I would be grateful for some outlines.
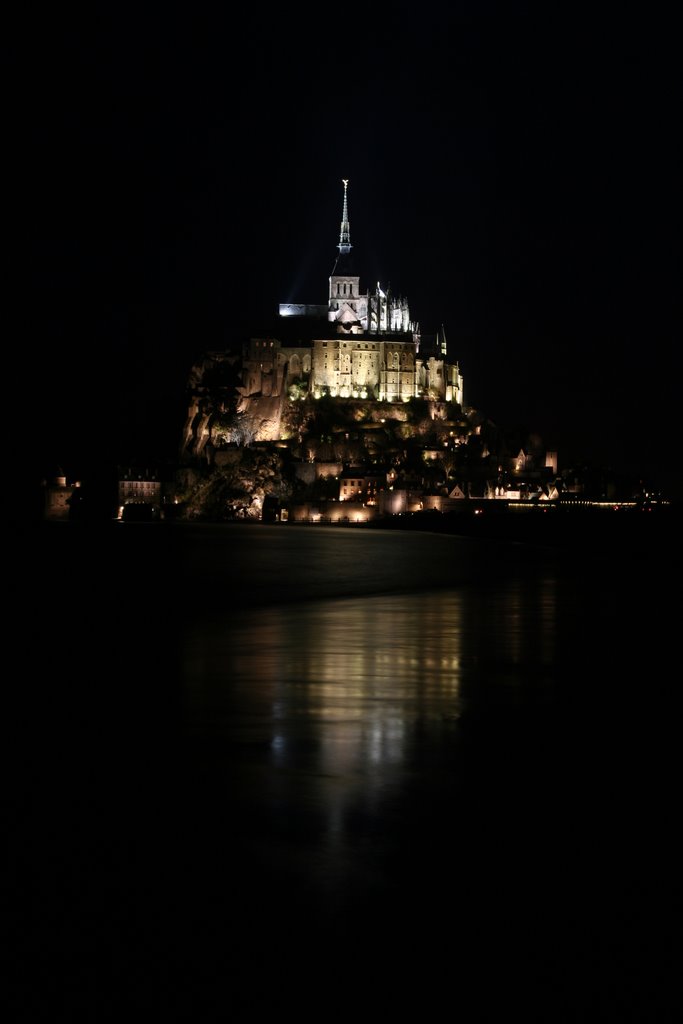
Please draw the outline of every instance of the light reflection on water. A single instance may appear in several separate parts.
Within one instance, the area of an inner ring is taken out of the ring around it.
[[[503,587],[355,598],[265,608],[196,623],[185,638],[185,677],[189,717],[194,730],[231,734],[236,729],[251,728],[270,733],[270,741],[280,757],[303,729],[317,733],[325,755],[320,767],[338,773],[369,763],[401,761],[406,736],[418,721],[455,721],[461,713],[463,679],[483,672],[503,678],[514,670],[519,687],[540,676],[552,666],[556,644],[554,580],[546,578],[513,582]]]
[[[298,863],[307,883],[329,894],[348,884],[380,887],[388,882],[379,864],[397,838],[388,822],[407,813],[423,792],[453,791],[470,783],[459,779],[457,756],[462,714],[486,701],[513,703],[551,690],[556,646],[555,579],[544,574],[484,587],[340,599],[214,614],[188,628],[184,640],[187,726],[209,760],[211,774],[223,774],[230,788],[235,750],[240,764],[240,793],[230,805],[255,810],[256,826],[242,840],[252,844],[252,853],[271,866]],[[382,822],[381,834],[371,822]]]
[[[665,964],[680,950],[680,839],[677,816],[681,771],[681,697],[676,681],[678,610],[669,595],[670,552],[657,549],[640,560],[620,545],[609,559],[535,552],[521,545],[478,544],[461,538],[259,528],[118,529],[95,548],[90,532],[59,530],[40,535],[39,573],[23,582],[31,613],[15,663],[33,670],[18,674],[15,757],[17,859],[32,870],[21,908],[37,908],[35,943],[17,947],[34,980],[43,956],[57,991],[82,992],[91,1018],[127,974],[149,979],[155,1008],[163,1002],[172,1021],[185,977],[194,976],[180,1020],[204,1020],[200,999],[213,997],[228,1017],[240,985],[251,1004],[262,994],[282,1013],[282,987],[291,980],[296,1007],[309,978],[325,978],[334,997],[355,974],[354,1013],[365,1004],[368,977],[383,1001],[404,1009],[406,979],[415,979],[423,1017],[425,993],[441,985],[439,1008],[450,1005],[470,967],[486,974],[477,999],[511,959],[515,977],[535,989],[544,971],[547,993],[576,1000],[575,1022],[593,1002],[579,987],[588,962],[601,983],[607,972],[624,1005],[599,1019],[631,1019],[623,1007],[654,1006],[662,986],[638,987],[641,950],[654,947]],[[68,566],[55,600],[54,566]],[[36,607],[42,617],[41,644],[36,644]],[[111,976],[101,978],[102,963],[116,965]]]

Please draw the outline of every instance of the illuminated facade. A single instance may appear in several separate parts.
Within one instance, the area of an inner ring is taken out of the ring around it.
[[[236,413],[248,427],[250,440],[273,441],[280,439],[283,403],[311,397],[398,403],[421,397],[435,403],[453,402],[464,408],[464,385],[458,364],[448,361],[444,328],[436,334],[436,344],[422,351],[419,325],[411,319],[407,300],[377,283],[374,291],[362,291],[352,254],[348,213],[348,181],[344,181],[343,212],[337,253],[329,279],[327,302],[320,304],[280,303],[278,319],[265,332],[245,340],[240,357],[230,352],[208,352],[193,370],[189,384],[192,392],[183,437],[183,450],[199,455],[212,439],[218,409],[206,394],[205,375],[220,376],[239,358]]]
[[[364,398],[394,402],[420,397],[463,404],[463,379],[457,364],[447,363],[445,333],[437,337],[437,354],[426,358],[420,357],[420,334],[418,324],[411,320],[407,298],[393,295],[378,282],[374,292],[362,292],[353,259],[348,214],[348,181],[344,180],[343,209],[338,253],[329,280],[328,303],[324,305],[283,303],[279,308],[280,317],[308,320],[319,325],[312,339],[311,349],[306,351],[279,347],[279,363],[286,378],[282,384],[304,377],[312,394],[317,397],[323,394],[345,398]]]
[[[155,474],[146,471],[142,473],[127,469],[121,474],[118,484],[118,500],[120,506],[131,503],[148,503],[160,506],[162,499],[162,484]]]

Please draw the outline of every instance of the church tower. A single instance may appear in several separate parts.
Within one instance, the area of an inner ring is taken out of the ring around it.
[[[329,280],[328,321],[337,323],[342,330],[355,332],[364,330],[367,326],[367,296],[360,294],[359,281],[351,251],[350,228],[348,213],[348,179],[343,179],[344,192],[340,239],[337,247],[339,251]]]

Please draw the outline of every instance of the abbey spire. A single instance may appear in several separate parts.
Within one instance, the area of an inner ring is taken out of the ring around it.
[[[341,254],[349,254],[351,249],[350,236],[350,226],[348,218],[347,191],[349,179],[342,179],[344,187],[343,209],[339,244],[337,246]]]
[[[367,297],[360,294],[359,285],[359,278],[354,265],[354,258],[351,254],[350,231],[348,216],[348,179],[342,179],[344,190],[343,206],[340,239],[337,247],[339,251],[329,281],[328,321],[338,321],[348,331],[352,330],[357,331],[364,329],[367,318]]]

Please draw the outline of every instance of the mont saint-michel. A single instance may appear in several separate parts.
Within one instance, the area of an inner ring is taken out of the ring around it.
[[[330,268],[326,302],[281,302],[269,322],[232,339],[224,349],[205,351],[188,373],[186,422],[178,423],[179,445],[175,465],[163,467],[141,463],[119,465],[114,504],[118,518],[167,517],[221,521],[352,523],[386,522],[400,516],[511,507],[556,507],[559,503],[652,501],[653,489],[643,481],[615,480],[602,471],[564,460],[564,453],[533,430],[510,430],[468,403],[465,375],[443,324],[426,332],[412,314],[407,297],[383,282],[364,282],[351,238],[349,180],[343,179],[341,223],[334,255],[330,225]],[[86,507],[85,492],[60,469],[47,484],[45,505],[47,518],[78,517]]]
[[[433,490],[436,476],[452,474],[460,461],[456,451],[480,431],[465,414],[463,377],[457,362],[449,359],[445,331],[423,340],[418,323],[412,319],[407,298],[379,282],[364,291],[352,250],[349,211],[348,183],[345,179],[340,235],[325,304],[280,303],[278,320],[269,331],[244,341],[241,351],[208,352],[191,374],[189,407],[181,446],[183,501],[214,514],[260,516],[269,501],[277,517],[367,520],[377,514],[422,507],[426,489]],[[459,485],[453,476],[450,493]]]

